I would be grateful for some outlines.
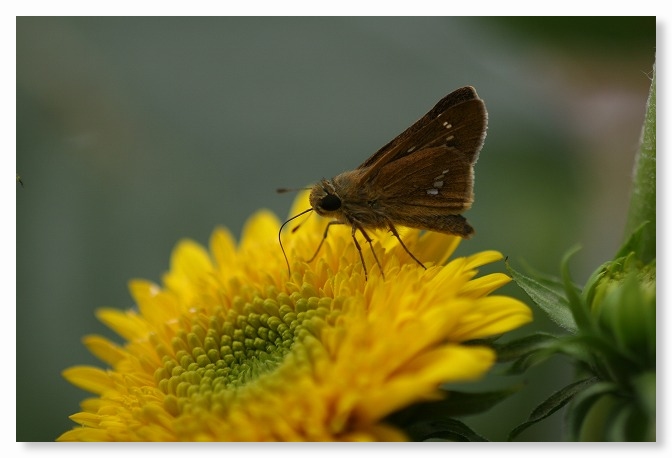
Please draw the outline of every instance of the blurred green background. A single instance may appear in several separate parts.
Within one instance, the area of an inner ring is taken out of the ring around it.
[[[476,229],[477,237],[460,245],[460,255],[490,248],[503,252],[519,268],[526,264],[555,275],[563,252],[578,242],[583,246],[570,265],[576,282],[583,283],[591,271],[614,254],[622,239],[634,153],[637,148],[656,47],[656,18],[18,18],[17,23],[17,169],[26,187],[17,189],[17,441],[51,441],[74,424],[67,418],[88,394],[66,383],[59,371],[75,364],[101,365],[81,344],[82,336],[95,333],[121,340],[95,319],[93,310],[105,306],[133,308],[126,284],[132,277],[159,280],[168,267],[171,248],[184,236],[206,244],[213,227],[224,224],[238,235],[247,217],[264,206],[285,218],[294,196],[275,194],[277,186],[302,186],[353,168],[421,116],[443,96],[462,85],[474,85],[489,110],[489,132],[476,169],[476,204],[466,215]],[[484,386],[504,386],[524,380],[526,389],[486,414],[467,421],[490,440],[503,440],[511,427],[524,420],[534,406],[572,378],[572,369],[559,358],[519,378],[491,378]],[[520,441],[562,440],[562,417],[558,415],[520,435]],[[555,329],[535,309],[536,323],[518,332]],[[514,285],[503,291],[527,299]]]

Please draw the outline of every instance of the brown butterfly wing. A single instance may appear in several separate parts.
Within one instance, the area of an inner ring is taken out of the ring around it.
[[[360,185],[366,187],[382,214],[386,216],[389,224],[396,224],[470,237],[473,233],[473,229],[460,214],[471,206],[473,199],[473,166],[477,159],[483,143],[487,126],[487,113],[483,103],[472,88],[463,88],[446,97],[431,111],[375,155],[376,159],[362,171]],[[460,96],[455,99],[451,97],[456,93]]]
[[[439,211],[456,214],[468,209],[473,201],[473,164],[468,155],[453,147],[440,146],[421,150],[411,156],[406,156],[382,167],[372,183],[371,189],[380,189],[377,201],[381,206],[389,207],[388,213],[407,213],[410,207],[429,207]]]
[[[463,210],[469,207],[473,199],[473,165],[477,159],[484,140],[487,126],[487,115],[484,104],[481,99],[471,99],[450,106],[437,114],[431,111],[433,118],[414,131],[412,136],[407,137],[388,151],[397,152],[390,161],[384,156],[368,167],[359,184],[372,183],[371,189],[381,189],[380,200],[388,200],[396,206],[409,205],[435,207],[443,207],[451,211]]]
[[[460,110],[456,108],[467,102],[481,107],[482,118],[487,118],[484,105],[473,87],[467,86],[454,91],[442,99],[425,115],[419,120],[380,149],[359,166],[359,169],[370,167],[374,169],[365,175],[375,172],[375,168],[406,156],[421,149],[433,146],[433,142],[440,141],[440,135],[446,132],[445,128],[441,125],[447,120],[455,126],[460,119]],[[460,145],[467,149],[480,149],[480,145]],[[480,121],[482,125],[483,136],[485,131],[485,123]],[[482,146],[483,137],[476,139]],[[459,139],[463,141],[467,139]]]

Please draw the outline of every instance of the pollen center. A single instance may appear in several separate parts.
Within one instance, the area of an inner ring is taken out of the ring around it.
[[[172,340],[172,352],[163,352],[163,366],[156,370],[154,375],[159,388],[167,395],[164,403],[168,411],[175,416],[196,408],[225,410],[241,389],[253,385],[265,377],[271,376],[285,361],[290,354],[296,354],[293,363],[307,360],[299,355],[306,352],[303,347],[306,340],[319,341],[319,332],[331,313],[331,300],[327,298],[308,297],[298,292],[288,295],[283,293],[271,298],[256,297],[249,301],[237,296],[230,310],[216,309],[215,313],[199,314],[184,319],[184,325]]]

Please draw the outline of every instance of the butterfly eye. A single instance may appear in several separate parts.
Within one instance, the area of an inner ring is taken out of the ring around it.
[[[341,202],[340,198],[332,194],[328,194],[320,200],[320,205],[321,209],[329,212],[338,210],[341,206]]]

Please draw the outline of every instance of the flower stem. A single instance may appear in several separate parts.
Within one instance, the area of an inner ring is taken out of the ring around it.
[[[656,76],[654,63],[651,87],[646,109],[645,118],[640,141],[640,146],[635,161],[633,176],[633,185],[626,226],[626,239],[645,221],[649,222],[644,231],[642,239],[641,250],[638,255],[641,260],[647,263],[656,257],[656,126]]]

